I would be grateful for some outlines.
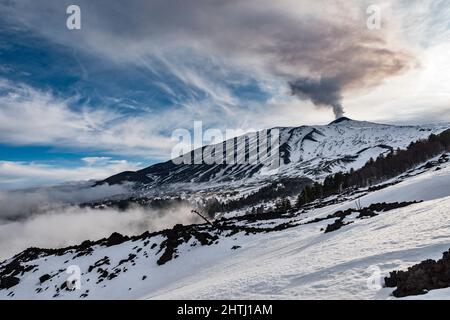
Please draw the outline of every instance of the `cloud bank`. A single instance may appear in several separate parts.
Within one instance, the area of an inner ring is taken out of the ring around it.
[[[5,221],[22,220],[34,215],[42,214],[51,210],[56,210],[68,205],[74,205],[110,197],[117,196],[129,192],[129,186],[125,185],[103,185],[92,187],[92,182],[84,182],[82,183],[68,183],[56,186],[31,188],[18,190],[0,190],[0,221]]]
[[[40,185],[52,185],[68,181],[77,181],[100,180],[115,174],[125,171],[134,171],[140,168],[138,163],[131,163],[126,160],[113,160],[107,157],[101,161],[97,160],[93,162],[96,157],[89,157],[84,159],[85,163],[74,167],[65,167],[61,165],[50,164],[31,162],[5,161],[0,161],[0,189],[8,190]]]
[[[184,205],[173,206],[159,210],[136,207],[121,211],[113,209],[101,209],[81,208],[77,205],[82,203],[120,195],[128,191],[127,186],[113,186],[103,185],[92,188],[89,183],[83,184],[69,184],[56,187],[38,188],[14,191],[0,191],[0,260],[5,259],[31,246],[37,247],[54,248],[78,244],[87,239],[94,240],[109,236],[113,231],[128,235],[137,235],[147,231],[157,231],[169,228],[178,223],[187,224],[202,222],[190,212],[191,208]]]
[[[189,224],[201,222],[192,214],[189,207],[175,207],[164,210],[145,210],[141,208],[130,209],[124,212],[120,212],[116,210],[94,210],[73,206],[64,208],[52,210],[45,213],[33,216],[23,221],[9,222],[0,225],[0,261],[24,250],[29,247],[56,248],[79,244],[85,240],[95,240],[107,237],[115,231],[126,235],[139,235],[146,231],[157,231],[172,227],[178,223]]]

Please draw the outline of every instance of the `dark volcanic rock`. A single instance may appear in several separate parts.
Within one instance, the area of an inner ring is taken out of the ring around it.
[[[45,282],[50,279],[51,279],[51,276],[48,274],[46,274],[42,276],[39,278],[39,280],[41,284]]]
[[[431,260],[425,260],[418,264],[411,267],[406,271],[392,271],[389,276],[385,278],[385,287],[398,287],[392,294],[396,297],[404,297],[412,295],[417,295],[424,294],[433,289],[438,289],[450,287],[450,250],[443,254],[443,258],[437,261]]]
[[[419,202],[414,201],[412,202],[405,202],[397,203],[399,202],[389,203],[378,203],[372,204],[368,207],[356,209],[354,208],[350,208],[344,211],[338,211],[325,217],[317,218],[305,223],[308,224],[315,223],[330,219],[337,218],[334,223],[327,225],[325,232],[326,233],[338,230],[339,229],[344,226],[352,223],[352,221],[345,223],[344,220],[345,218],[353,213],[360,213],[356,218],[358,219],[371,218],[379,215],[375,212],[384,212],[408,206]]]
[[[114,232],[110,237],[106,239],[105,245],[108,247],[120,244],[130,239],[128,238],[130,237],[124,236],[116,232]]]
[[[97,261],[96,261],[94,265],[89,266],[88,271],[89,272],[93,271],[92,270],[101,266],[108,265],[110,265],[110,261],[109,257],[105,256],[105,257]]]
[[[119,262],[117,266],[119,266],[127,262],[131,262],[129,261],[133,262],[133,261],[136,257],[136,255],[134,254],[129,254],[128,258],[124,259],[123,259]]]
[[[341,219],[337,219],[334,223],[327,225],[326,229],[325,229],[324,233],[327,233],[335,231],[339,229],[344,226],[349,224],[353,222],[345,223],[343,221],[344,218],[339,218]]]
[[[340,117],[337,119],[329,123],[329,125],[337,124],[342,122],[353,121],[350,118],[342,116],[343,117]]]
[[[377,216],[377,214],[371,210],[365,208],[360,210],[360,214],[356,217],[359,219],[366,218],[371,218]]]
[[[162,265],[176,257],[177,249],[180,244],[186,243],[190,240],[192,236],[196,238],[200,243],[202,245],[210,245],[219,238],[217,235],[212,235],[208,232],[204,231],[199,231],[196,226],[185,226],[178,224],[171,229],[164,232],[167,238],[161,243],[159,252],[164,251],[160,257],[157,262],[158,265]]]
[[[12,287],[16,286],[20,281],[20,279],[16,277],[12,276],[8,276],[10,277],[3,277],[0,281],[0,289],[9,289]]]

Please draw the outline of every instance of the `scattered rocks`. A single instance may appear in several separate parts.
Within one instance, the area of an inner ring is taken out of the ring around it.
[[[106,277],[108,278],[106,279],[111,280],[115,278],[118,277],[119,273],[120,275],[121,270],[119,268],[115,268],[117,269],[113,269],[115,270]]]
[[[119,266],[127,262],[131,262],[129,261],[133,262],[136,257],[136,255],[134,254],[129,254],[128,258],[124,259],[119,262],[117,266]]]
[[[147,251],[142,249],[142,245],[152,247],[158,256],[157,264],[162,265],[179,256],[178,247],[183,244],[209,246],[218,243],[219,237],[231,237],[239,233],[246,235],[279,231],[300,225],[300,221],[296,221],[297,216],[293,213],[282,214],[275,212],[267,212],[263,214],[250,214],[227,219],[223,218],[215,221],[213,225],[204,224],[200,225],[176,225],[171,229],[152,233],[146,232],[139,236],[130,237],[115,233],[108,237],[95,241],[85,241],[79,245],[58,249],[48,249],[30,248],[26,250],[0,265],[0,289],[8,289],[17,285],[24,274],[28,272],[36,271],[37,266],[31,265],[32,261],[49,257],[67,255],[71,258],[76,258],[85,255],[91,255],[96,250],[96,246],[107,247],[115,246],[128,241],[138,242],[133,247],[133,253],[127,253],[115,268],[110,268],[110,258],[106,256],[88,267],[84,272],[89,273],[94,271],[92,281],[98,283],[116,278],[136,264],[138,258],[151,258]],[[312,223],[334,218],[334,222],[327,226],[325,232],[332,232],[350,223],[344,220],[349,215],[358,211],[358,219],[374,217],[379,212],[387,211],[412,204],[412,203],[388,203],[374,204],[366,208],[352,209],[337,212],[324,218],[319,218],[306,223]],[[53,272],[38,277],[40,284],[52,282]],[[55,289],[56,293],[55,297],[59,296],[61,290],[68,290],[65,283]],[[402,274],[396,274],[391,277],[395,283],[403,281]],[[238,250],[242,246],[235,245],[230,250]],[[156,242],[160,235],[164,240],[160,243]],[[148,276],[142,276],[142,280],[146,280]],[[444,285],[438,281],[437,285]],[[137,255],[141,250],[142,254]],[[391,284],[388,279],[387,284]]]
[[[379,212],[384,212],[396,209],[405,207],[414,204],[422,202],[420,201],[412,201],[410,202],[402,202],[384,203],[386,202],[381,203],[371,204],[367,209],[372,211]]]
[[[197,226],[193,225],[189,226],[185,226],[178,224],[169,230],[165,230],[164,233],[167,238],[160,244],[160,248],[159,252],[163,251],[163,253],[157,261],[157,265],[162,265],[173,259],[176,255],[178,246],[189,241],[193,236],[199,241],[201,245],[210,245],[219,238],[217,235],[212,235],[208,232],[204,231],[199,231]]]
[[[97,268],[104,265],[110,265],[110,261],[109,257],[105,256],[105,257],[97,261],[96,261],[94,265],[89,266],[88,271],[89,272],[90,272],[95,268]]]
[[[93,252],[93,248],[91,247],[81,249],[80,247],[77,251],[77,254],[71,259],[73,260],[79,257],[91,255]]]
[[[327,225],[324,233],[335,231],[346,225],[353,223],[351,222],[344,222],[345,217],[349,216],[353,213],[360,213],[355,219],[360,219],[371,218],[379,215],[375,212],[384,212],[408,206],[419,202],[415,201],[412,202],[407,202],[381,203],[371,204],[369,207],[356,209],[354,208],[350,208],[344,211],[338,211],[334,213],[323,218],[317,218],[306,223],[308,224],[315,223],[331,219],[337,218],[334,223]]]
[[[355,218],[360,219],[371,218],[376,216],[379,214],[377,214],[373,211],[369,209],[361,209],[359,215]]]

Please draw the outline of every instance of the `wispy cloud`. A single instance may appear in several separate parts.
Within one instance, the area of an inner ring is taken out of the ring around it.
[[[368,1],[355,2],[339,1],[271,1],[267,0],[229,1],[215,1],[197,0],[188,5],[179,0],[132,1],[125,3],[118,1],[79,1],[83,14],[83,27],[80,32],[70,33],[61,26],[58,14],[65,4],[60,2],[20,0],[3,8],[10,18],[55,43],[75,48],[93,55],[100,55],[115,63],[143,66],[160,79],[174,77],[183,83],[183,96],[187,103],[202,102],[206,96],[216,107],[229,109],[241,107],[241,101],[230,93],[229,88],[237,73],[241,78],[250,77],[262,85],[267,81],[286,88],[284,94],[289,94],[288,83],[300,79],[308,78],[316,81],[322,78],[335,79],[338,95],[346,95],[362,89],[378,85],[385,79],[406,71],[414,65],[414,57],[408,53],[408,47],[390,36],[396,32],[397,24],[385,23],[383,29],[373,32],[366,27]],[[177,96],[177,90],[166,86],[168,94]],[[43,15],[48,16],[45,22],[40,19]],[[301,95],[308,98],[308,93]]]
[[[402,121],[419,119],[423,122],[448,119],[449,98],[447,88],[450,60],[447,54],[450,42],[448,27],[449,10],[446,1],[382,1],[382,30],[368,30],[366,26],[366,8],[373,2],[273,0],[223,1],[197,0],[187,5],[181,0],[128,1],[77,1],[82,9],[82,31],[70,32],[65,28],[64,17],[68,1],[49,1],[18,0],[1,3],[2,19],[12,28],[28,32],[52,48],[69,48],[74,52],[83,74],[80,81],[95,77],[96,70],[112,70],[112,78],[125,70],[133,70],[171,99],[163,106],[154,107],[151,102],[120,98],[121,91],[114,85],[119,97],[110,97],[102,91],[104,104],[90,104],[90,100],[58,94],[57,88],[45,89],[10,80],[0,79],[0,143],[12,145],[47,145],[86,151],[100,157],[136,155],[145,159],[167,159],[175,142],[170,139],[171,132],[178,128],[192,128],[194,120],[202,120],[205,126],[225,129],[270,127],[330,122],[330,109],[315,110],[313,103],[323,105],[332,104],[340,115],[342,108],[358,119]],[[108,159],[87,158],[85,167],[114,166]],[[258,99],[245,98],[244,88],[250,84]],[[127,111],[111,108],[109,104],[120,103],[129,107]],[[124,91],[133,91],[123,81]],[[330,91],[324,99],[323,90]],[[145,91],[145,85],[138,90]]]
[[[6,19],[17,27],[32,31],[55,44],[72,48],[91,57],[100,56],[113,65],[136,66],[147,71],[155,84],[181,108],[202,108],[206,103],[222,111],[227,121],[243,108],[252,113],[255,109],[246,109],[248,102],[230,89],[236,82],[249,80],[254,81],[262,88],[273,87],[267,93],[273,96],[289,95],[291,91],[288,85],[306,79],[306,83],[323,83],[322,79],[333,79],[336,96],[344,100],[362,95],[395,76],[414,72],[415,68],[423,67],[421,53],[428,45],[448,40],[448,19],[450,14],[445,1],[383,1],[377,4],[381,8],[382,30],[368,30],[366,8],[374,2],[366,0],[356,2],[340,1],[283,0],[213,1],[197,0],[188,5],[179,0],[132,1],[125,3],[118,1],[77,1],[82,9],[83,28],[78,32],[68,32],[61,16],[69,2],[19,0],[5,3],[2,7]],[[358,112],[372,115],[377,106],[360,106]],[[318,101],[308,90],[301,90],[300,98]],[[340,101],[334,103],[335,108],[340,105]],[[295,95],[300,90],[292,90]]]
[[[202,120],[205,127],[226,128],[234,129],[243,128],[259,129],[271,126],[275,119],[287,125],[293,125],[300,122],[311,120],[297,110],[299,102],[289,97],[268,101],[266,105],[250,103],[240,108],[223,107],[218,109],[211,99],[206,99],[201,102],[185,101],[181,108],[168,107],[165,111],[126,114],[106,108],[95,108],[88,105],[72,106],[77,98],[63,99],[55,96],[49,91],[43,91],[21,83],[14,83],[0,78],[0,143],[12,145],[49,145],[96,153],[124,156],[136,155],[148,159],[169,159],[171,152],[171,148],[178,142],[171,139],[172,130],[179,128],[192,129],[194,121]],[[113,163],[107,156],[84,158],[85,163],[90,165],[103,162]],[[284,114],[284,110],[290,110],[288,118]],[[254,113],[261,113],[261,116],[254,118]]]
[[[103,179],[114,174],[124,171],[133,170],[137,170],[141,164],[131,163],[125,160],[102,160],[104,161],[88,162],[84,166],[66,167],[60,165],[29,162],[0,161],[0,189],[13,189],[32,185],[53,184],[69,181],[83,181],[95,179]]]
[[[86,150],[94,150],[116,154],[137,154],[149,157],[160,157],[169,154],[171,140],[167,131],[178,119],[173,117],[166,124],[160,121],[162,114],[157,117],[150,114],[136,115],[127,115],[105,108],[94,108],[87,106],[75,108],[70,107],[72,101],[55,97],[52,93],[39,90],[24,84],[14,83],[0,79],[0,142],[7,144],[20,145],[50,145],[75,148],[80,147]]]

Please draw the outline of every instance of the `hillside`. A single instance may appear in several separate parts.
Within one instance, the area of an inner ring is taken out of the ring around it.
[[[271,180],[275,177],[307,177],[318,181],[331,173],[361,168],[370,158],[375,158],[382,154],[386,154],[397,148],[406,148],[411,142],[426,138],[432,133],[439,133],[447,129],[449,125],[398,126],[351,120],[347,118],[341,118],[328,125],[272,128],[279,129],[280,135],[279,140],[280,166],[273,175],[269,174],[263,165],[250,163],[246,164],[176,164],[172,161],[156,164],[144,169],[134,172],[124,172],[108,178],[96,184],[115,184],[129,182],[135,182],[143,192],[156,192],[160,186],[170,190],[170,185],[177,184],[177,189],[192,187],[196,189],[209,188],[217,184],[246,185]],[[250,153],[253,144],[251,138],[249,147],[245,149],[246,155]],[[194,160],[195,150],[187,157]],[[227,141],[224,141],[222,150],[226,150]]]
[[[379,270],[381,279],[393,270],[403,269],[428,258],[436,259],[450,247],[447,223],[450,212],[450,166],[448,161],[426,168],[422,166],[407,176],[399,177],[395,184],[377,191],[365,192],[356,203],[353,197],[334,205],[284,214],[270,213],[233,217],[216,221],[213,227],[207,225],[175,226],[173,229],[129,238],[116,234],[96,242],[87,242],[70,248],[49,250],[30,249],[0,264],[1,286],[12,285],[9,289],[0,290],[0,298],[61,298],[65,299],[96,298],[193,299],[197,298],[302,299],[387,299],[394,288],[376,290],[366,285],[373,272]],[[65,271],[69,265],[79,266],[81,272],[81,290],[67,290],[65,283],[68,276]],[[446,292],[444,288],[439,297],[447,297]]]

